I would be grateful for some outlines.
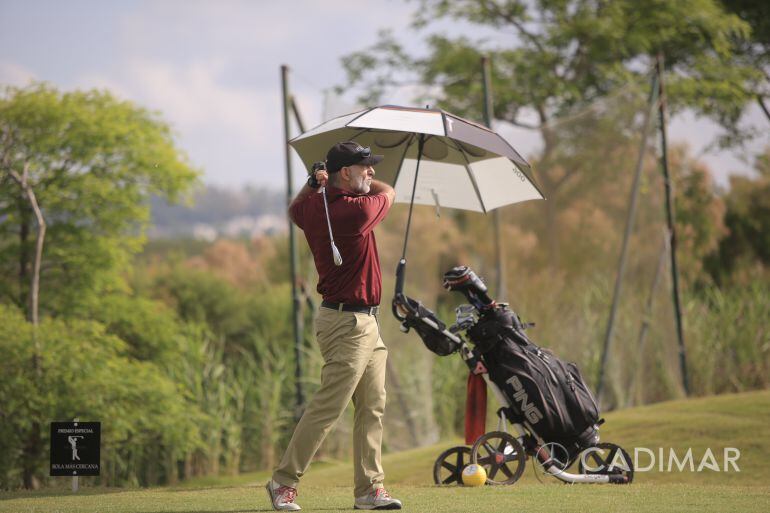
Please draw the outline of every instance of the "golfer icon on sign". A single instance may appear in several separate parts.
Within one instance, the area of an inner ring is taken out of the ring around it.
[[[68,437],[68,441],[72,448],[72,458],[73,462],[75,460],[80,461],[80,459],[77,452],[77,439],[79,438],[83,440],[84,436],[77,435],[79,436],[70,436]]]

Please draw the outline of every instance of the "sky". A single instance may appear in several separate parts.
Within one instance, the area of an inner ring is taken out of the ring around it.
[[[418,3],[401,0],[286,0],[281,2],[262,0],[107,0],[0,0],[0,85],[24,86],[32,80],[44,80],[63,90],[106,88],[120,97],[159,112],[173,128],[178,146],[186,152],[194,166],[202,170],[203,183],[236,188],[249,184],[285,191],[280,65],[290,66],[289,85],[309,128],[332,116],[356,109],[354,97],[333,97],[329,91],[345,79],[340,57],[375,44],[378,30],[389,27],[410,52],[420,53],[423,37],[408,26]],[[751,165],[738,152],[706,151],[719,128],[687,114],[671,121],[669,138],[674,142],[685,141],[710,165],[718,183],[726,185],[729,172],[750,173]],[[534,133],[498,125],[501,133],[525,156],[535,153],[540,142]],[[460,33],[474,30],[468,26],[445,21],[443,29]],[[759,108],[750,109],[747,122],[765,123]],[[301,184],[305,171],[294,158],[294,184]],[[770,137],[751,146],[751,154],[770,142]],[[405,103],[402,91],[385,103]]]

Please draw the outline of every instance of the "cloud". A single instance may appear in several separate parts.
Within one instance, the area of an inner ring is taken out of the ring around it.
[[[73,87],[80,89],[105,89],[118,98],[129,100],[134,99],[132,93],[127,89],[125,85],[118,80],[103,75],[92,73],[87,73],[77,77]]]
[[[149,58],[133,58],[124,63],[118,77],[93,74],[81,76],[77,82],[86,87],[107,87],[121,96],[160,112],[163,119],[170,123],[177,134],[180,145],[190,156],[194,164],[204,168],[206,182],[235,184],[244,182],[247,176],[264,182],[280,163],[281,152],[275,150],[282,145],[280,98],[272,86],[261,89],[237,85],[225,79],[229,64],[226,59],[218,58],[193,60],[186,63],[171,63]],[[269,153],[274,161],[269,169],[259,169],[260,156]]]
[[[132,83],[132,89],[151,106],[162,110],[181,130],[199,130],[213,127],[226,130],[242,140],[253,141],[265,133],[260,120],[276,116],[278,109],[275,105],[278,99],[268,102],[265,97],[270,91],[262,92],[228,84],[220,79],[225,69],[225,62],[220,60],[195,61],[181,68],[170,67],[164,63],[145,59],[137,59],[130,62],[127,67]]]
[[[10,61],[0,60],[0,84],[4,85],[19,86],[19,87],[28,85],[32,81],[37,80],[36,75],[30,70],[14,62]]]

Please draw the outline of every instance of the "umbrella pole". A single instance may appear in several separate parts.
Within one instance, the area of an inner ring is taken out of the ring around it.
[[[423,148],[425,136],[424,134],[420,134],[418,142],[418,153],[412,192],[410,202],[407,222],[402,254],[401,258],[397,266],[396,275],[396,283],[395,296],[403,295],[403,291],[405,278],[406,254],[414,202],[416,191],[416,187]]]

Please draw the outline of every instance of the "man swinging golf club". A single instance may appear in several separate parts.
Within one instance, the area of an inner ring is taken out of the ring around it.
[[[317,290],[324,297],[316,319],[317,340],[324,362],[321,374],[321,385],[297,425],[287,448],[267,487],[273,507],[277,510],[301,510],[295,500],[299,481],[319,447],[352,399],[355,407],[353,447],[355,509],[401,509],[401,502],[391,497],[383,488],[384,474],[381,463],[382,421],[385,404],[385,376],[387,349],[380,337],[377,317],[381,294],[381,272],[373,228],[384,219],[395,199],[395,191],[387,184],[374,180],[374,167],[383,157],[352,141],[335,144],[327,153],[326,170],[316,168],[306,184],[289,206],[289,214],[293,222],[302,229],[312,252],[319,277]]]

